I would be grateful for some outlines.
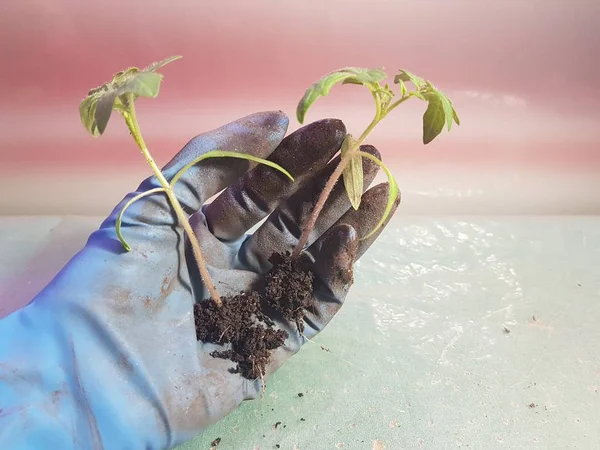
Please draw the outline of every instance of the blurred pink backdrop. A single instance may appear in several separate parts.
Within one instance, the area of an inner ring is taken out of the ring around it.
[[[79,122],[78,104],[90,88],[107,81],[113,73],[131,65],[142,66],[176,53],[184,58],[163,69],[165,79],[158,99],[139,101],[138,114],[147,143],[162,164],[193,136],[259,110],[281,109],[290,116],[290,131],[298,128],[294,107],[308,85],[327,72],[345,66],[385,67],[392,74],[401,67],[433,81],[452,98],[463,123],[427,146],[421,144],[421,117],[426,105],[416,100],[394,113],[374,132],[370,140],[396,170],[408,212],[501,212],[600,213],[600,121],[600,72],[600,2],[596,0],[467,0],[369,1],[349,0],[159,1],[3,0],[0,10],[0,188],[6,188],[0,201],[1,214],[105,214],[149,172],[120,119],[111,121],[104,136],[94,141]],[[371,117],[373,107],[369,95],[356,86],[335,87],[330,96],[319,100],[308,113],[307,122],[328,116],[344,119],[350,132],[359,133]]]

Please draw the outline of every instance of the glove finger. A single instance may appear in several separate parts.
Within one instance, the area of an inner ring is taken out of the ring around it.
[[[239,119],[214,130],[198,135],[186,144],[183,148],[161,171],[169,181],[182,169],[197,158],[213,150],[229,151],[243,153],[262,158],[267,158],[281,142],[285,135],[289,122],[285,114],[279,111],[256,113]],[[180,202],[189,214],[198,211],[205,201],[235,181],[249,169],[251,163],[247,160],[227,157],[206,159],[188,169],[175,185],[175,192]],[[143,191],[160,185],[154,176],[146,180],[141,186]]]
[[[273,252],[291,252],[299,240],[302,230],[302,226],[307,222],[320,195],[330,176],[341,160],[338,155],[320,172],[307,182],[293,195],[284,201],[280,205],[242,246],[238,255],[241,264],[260,273],[268,271],[271,266],[269,259]],[[346,193],[343,181],[341,176],[325,203],[307,243],[309,246],[351,208],[351,204]],[[379,166],[370,160],[363,157],[364,192],[376,176]],[[373,146],[362,146],[361,150],[380,158],[379,152]]]
[[[356,231],[359,239],[371,232],[379,222],[383,214],[388,201],[389,183],[385,182],[378,185],[368,190],[362,197],[360,206],[358,210],[351,208],[338,220],[334,226],[345,224],[351,225]],[[400,194],[395,201],[389,215],[383,224],[372,236],[365,240],[360,240],[356,256],[356,260],[360,259],[363,255],[375,241],[390,221],[397,209],[401,201]]]
[[[286,169],[294,178],[294,183],[282,173],[270,167],[260,164],[248,172],[235,183],[230,186],[213,201],[204,208],[204,214],[209,228],[216,237],[224,241],[233,241],[238,239],[275,209],[280,202],[291,195],[313,175],[323,169],[339,149],[346,134],[345,126],[340,120],[328,119],[315,122],[303,127],[286,137],[268,159]]]
[[[353,283],[353,267],[359,247],[358,233],[350,224],[341,224],[332,227],[326,233],[310,246],[307,252],[314,259],[313,270],[316,278],[314,284],[315,309],[307,312],[304,320],[305,324],[304,335],[310,339],[326,326],[341,307],[348,291]]]

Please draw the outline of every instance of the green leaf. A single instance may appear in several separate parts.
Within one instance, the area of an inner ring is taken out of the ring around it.
[[[182,58],[182,56],[172,56],[167,58],[166,57],[163,61],[153,63],[144,69],[143,72],[153,72],[160,68],[161,68],[170,63],[174,61]]]
[[[422,78],[417,76],[405,70],[400,70],[398,74],[394,77],[394,83],[398,84],[401,82],[406,82],[411,81],[419,90],[427,82]]]
[[[362,157],[359,155],[353,155],[348,165],[343,172],[343,178],[347,194],[355,211],[359,208],[363,191],[363,176]]]
[[[460,121],[459,117],[453,107],[453,116],[454,122],[458,125],[460,125]]]
[[[423,116],[423,143],[426,145],[435,139],[442,131],[446,122],[443,103],[440,97],[436,95],[431,95],[427,98],[428,106]]]
[[[403,97],[407,95],[408,91],[406,85],[404,81],[400,80],[399,82],[400,86],[401,97]]]
[[[459,125],[458,117],[453,107],[452,103],[446,95],[441,91],[437,89],[431,84],[431,91],[433,95],[437,95],[440,99],[442,103],[444,111],[445,121],[449,132],[451,129],[452,124],[455,120]]]
[[[319,97],[328,95],[333,86],[339,83],[346,84],[356,84],[369,86],[374,89],[376,84],[387,77],[386,73],[381,69],[367,69],[348,67],[329,73],[320,79],[307,89],[304,95],[298,104],[296,112],[298,121],[302,124],[304,121],[306,113],[310,107]]]
[[[441,93],[440,92],[440,97],[442,101],[444,112],[444,114],[447,126],[448,132],[449,130],[450,132],[454,117],[454,111],[452,105],[450,101],[446,96]]]
[[[383,215],[378,223],[367,235],[359,240],[365,240],[369,238],[383,226],[384,226],[394,206],[395,201],[399,196],[399,187],[392,173],[383,162],[373,155],[359,150],[358,155],[370,159],[380,166],[384,171],[388,179],[389,187],[388,200]]]
[[[341,145],[341,154],[342,160],[346,158],[351,158],[343,173],[343,179],[346,192],[350,200],[351,204],[355,210],[359,208],[363,191],[363,175],[362,158],[359,154],[349,155],[349,153],[356,145],[356,141],[349,133]]]
[[[99,129],[99,125],[96,117],[98,101],[102,98],[102,93],[97,93],[90,91],[90,95],[82,101],[79,107],[81,121],[90,134],[95,137],[96,137],[103,133]],[[104,122],[104,128],[106,125]]]
[[[348,68],[342,70],[355,74],[353,78],[344,79],[343,84],[351,83],[356,84],[364,84],[364,85],[377,83],[381,81],[387,77],[386,72],[382,69],[377,68],[375,69]]]
[[[271,161],[247,154],[240,153],[229,151],[214,150],[206,153],[187,164],[176,174],[170,182],[172,188],[180,178],[192,167],[203,160],[211,158],[227,157],[247,160],[263,164],[273,168],[281,172],[285,175],[292,181],[294,181],[294,179],[288,171],[279,165]]]
[[[460,124],[458,116],[451,102],[445,94],[431,85],[428,85],[427,89],[423,94],[428,102],[428,107],[423,117],[423,143],[427,144],[434,140],[441,132],[446,125],[449,132],[453,122]]]
[[[163,75],[151,72],[141,72],[127,81],[123,89],[138,96],[153,98],[158,96],[160,85],[163,78]]]
[[[81,121],[90,134],[95,137],[103,134],[110,119],[113,110],[119,110],[123,111],[127,109],[127,96],[132,94],[134,102],[138,97],[156,98],[164,75],[154,72],[158,69],[171,62],[180,58],[179,56],[174,56],[157,63],[152,64],[143,70],[133,67],[117,73],[113,77],[111,81],[97,88],[90,90],[87,97],[81,102],[79,108]]]
[[[118,96],[118,91],[114,90],[106,92],[99,98],[97,103],[96,108],[94,119],[95,119],[95,124],[98,134],[103,134],[105,130],[110,118],[112,113],[115,100]]]

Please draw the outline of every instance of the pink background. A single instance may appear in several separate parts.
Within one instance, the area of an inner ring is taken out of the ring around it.
[[[88,135],[79,121],[78,104],[89,89],[108,80],[113,73],[130,65],[142,66],[176,53],[184,58],[163,69],[165,79],[158,99],[139,101],[138,114],[147,144],[162,164],[193,136],[255,111],[281,109],[290,116],[290,130],[298,128],[294,109],[305,88],[325,73],[344,66],[384,67],[391,73],[402,67],[435,82],[454,102],[463,123],[428,146],[421,145],[421,118],[425,105],[417,100],[393,114],[375,131],[370,140],[396,172],[408,213],[466,212],[495,212],[600,213],[600,134],[598,130],[600,89],[600,3],[596,0],[507,0],[371,1],[347,0],[159,1],[3,0],[0,10],[0,188],[7,189],[0,197],[0,214],[105,214],[149,172],[120,119],[111,121],[105,135],[96,141]],[[351,132],[359,134],[372,116],[372,100],[360,88],[344,85],[309,110],[308,122],[328,115],[343,119]]]

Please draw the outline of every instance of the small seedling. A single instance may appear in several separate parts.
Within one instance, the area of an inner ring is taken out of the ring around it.
[[[450,100],[429,81],[423,79],[405,70],[401,70],[394,76],[394,83],[399,86],[400,97],[394,101],[396,94],[387,83],[384,87],[380,83],[388,76],[384,70],[347,67],[327,74],[308,88],[297,106],[297,119],[302,124],[309,108],[319,97],[328,95],[333,86],[339,83],[365,86],[370,92],[375,102],[376,109],[374,118],[357,140],[349,133],[343,142],[341,149],[341,161],[328,180],[307,222],[303,227],[301,237],[293,252],[293,257],[297,258],[303,250],[315,225],[319,215],[340,176],[342,176],[346,192],[353,208],[359,208],[363,191],[362,157],[373,161],[383,169],[389,181],[389,193],[386,207],[378,224],[366,235],[359,239],[366,240],[384,225],[399,194],[398,184],[390,171],[381,161],[371,154],[361,151],[360,147],[379,122],[385,118],[389,113],[407,100],[414,97],[427,102],[428,106],[423,116],[423,144],[428,144],[438,136],[446,125],[449,132],[453,123],[460,124],[458,116]],[[409,90],[407,83],[414,85],[415,90]]]
[[[82,123],[93,137],[103,135],[113,110],[119,111],[123,117],[135,142],[138,146],[161,186],[138,195],[128,201],[118,215],[115,227],[117,236],[127,252],[132,250],[120,231],[124,213],[131,204],[149,195],[164,192],[168,198],[180,224],[188,237],[203,281],[216,305],[221,307],[221,300],[208,271],[198,240],[174,192],[175,184],[187,170],[205,159],[227,157],[243,159],[267,165],[282,172],[293,181],[293,177],[282,167],[267,160],[246,154],[222,150],[210,151],[188,163],[168,182],[154,160],[145,143],[136,117],[135,102],[139,97],[157,98],[163,76],[155,71],[181,57],[174,56],[153,64],[142,70],[132,67],[114,75],[111,81],[89,91],[88,95],[81,103],[79,109]]]

